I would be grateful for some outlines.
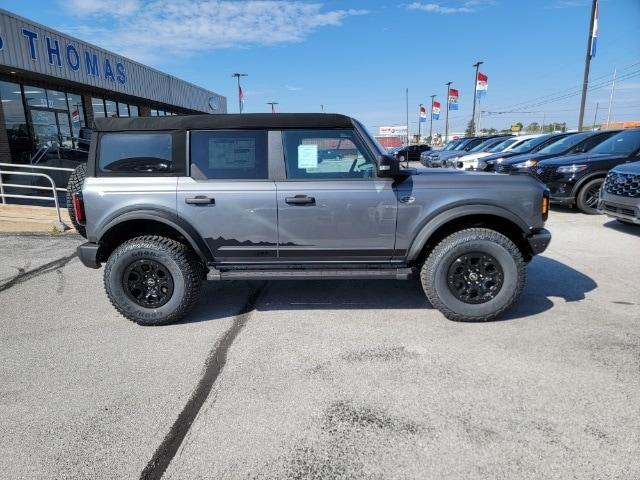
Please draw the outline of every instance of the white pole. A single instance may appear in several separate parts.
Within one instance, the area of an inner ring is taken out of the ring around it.
[[[608,108],[607,123],[607,129],[609,126],[611,113],[612,105],[612,101],[614,96],[615,84],[617,72],[617,68],[614,69],[614,70],[612,86],[611,91],[609,104]]]

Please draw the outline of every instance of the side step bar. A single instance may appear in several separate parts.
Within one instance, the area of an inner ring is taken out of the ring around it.
[[[382,279],[407,280],[411,278],[413,270],[410,268],[376,269],[336,269],[332,270],[326,269],[313,269],[287,270],[283,269],[273,270],[243,270],[221,271],[211,268],[207,275],[207,280],[213,281],[228,280],[324,280],[330,279],[335,280],[341,279],[346,280]]]

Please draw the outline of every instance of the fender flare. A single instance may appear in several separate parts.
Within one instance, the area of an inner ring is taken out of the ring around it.
[[[428,220],[415,237],[408,251],[407,258],[408,261],[413,261],[417,259],[431,236],[442,226],[456,219],[472,215],[488,215],[498,217],[503,219],[509,221],[519,227],[521,231],[525,234],[530,230],[530,226],[525,223],[522,219],[513,213],[506,209],[498,206],[487,204],[475,204],[471,205],[465,205],[452,208],[440,213]]]
[[[95,240],[97,244],[111,229],[127,221],[142,220],[148,220],[162,223],[178,231],[188,242],[200,259],[206,263],[213,262],[213,257],[206,243],[192,225],[172,212],[162,209],[145,207],[139,209],[135,207],[128,207],[126,210],[117,212],[108,219],[100,228],[95,235]]]

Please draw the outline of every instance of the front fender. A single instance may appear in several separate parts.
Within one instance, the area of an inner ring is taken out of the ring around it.
[[[505,208],[488,204],[475,204],[471,205],[465,205],[452,208],[439,213],[435,216],[428,220],[415,237],[408,251],[407,256],[407,261],[415,261],[419,256],[431,236],[442,226],[456,219],[474,215],[487,215],[497,217],[508,221],[514,224],[525,234],[530,230],[530,226],[518,216]]]

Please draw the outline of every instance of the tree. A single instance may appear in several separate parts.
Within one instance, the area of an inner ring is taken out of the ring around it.
[[[470,120],[465,131],[465,135],[470,136],[476,135],[475,134],[475,124],[474,120]]]
[[[538,133],[540,130],[540,126],[537,122],[533,122],[528,125],[527,126],[525,129],[527,133]]]

